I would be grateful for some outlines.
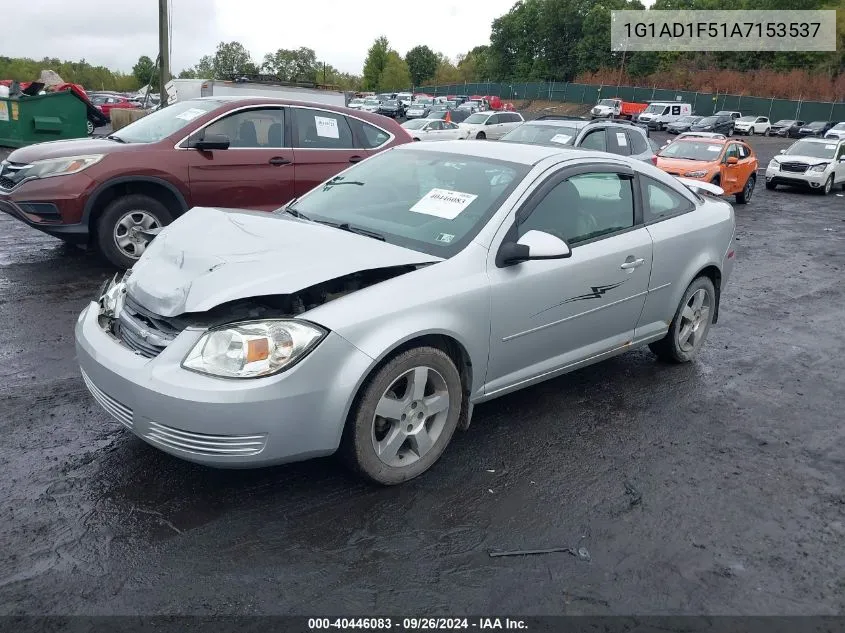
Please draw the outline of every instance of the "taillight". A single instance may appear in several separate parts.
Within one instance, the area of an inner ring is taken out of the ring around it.
[[[652,155],[651,160],[652,164],[656,166],[657,164],[657,155]]]

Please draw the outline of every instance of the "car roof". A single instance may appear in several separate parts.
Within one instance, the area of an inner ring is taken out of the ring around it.
[[[547,147],[549,146],[518,143],[501,143],[482,140],[453,140],[428,143],[417,143],[400,145],[395,149],[403,151],[411,150],[416,151],[444,152],[486,159],[498,160],[527,165],[534,165],[547,158],[564,154],[580,157],[588,156],[593,154],[597,157],[608,157],[605,152],[588,152],[575,148]]]
[[[578,128],[583,127],[591,123],[589,120],[577,119],[536,119],[524,122],[527,125],[546,125],[556,127],[574,127]]]
[[[798,142],[798,141],[819,144],[829,144],[833,141],[838,141],[842,143],[843,139],[819,138],[803,138],[795,141]]]

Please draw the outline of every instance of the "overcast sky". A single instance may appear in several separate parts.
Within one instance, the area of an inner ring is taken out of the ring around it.
[[[453,58],[477,45],[488,43],[491,21],[509,10],[516,0],[423,0],[414,9],[410,3],[379,0],[172,0],[172,49],[171,69],[174,74],[193,65],[205,54],[212,54],[220,41],[241,41],[259,64],[266,53],[282,48],[311,47],[320,59],[343,71],[360,74],[367,50],[377,36],[385,34],[393,48],[403,55],[416,44],[424,44]],[[13,13],[5,12],[6,23],[0,41],[0,56],[41,58],[48,56],[71,60],[85,59],[91,63],[129,72],[140,55],[156,58],[158,46],[158,0],[74,0],[14,0]]]

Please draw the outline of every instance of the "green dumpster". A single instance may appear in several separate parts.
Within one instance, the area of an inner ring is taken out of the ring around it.
[[[0,98],[0,146],[20,147],[45,141],[87,137],[87,112],[85,103],[68,90],[60,92],[33,96],[24,96],[18,99]]]

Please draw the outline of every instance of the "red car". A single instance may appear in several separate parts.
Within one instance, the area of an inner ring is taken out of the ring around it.
[[[265,210],[276,209],[353,164],[389,147],[412,141],[401,125],[386,117],[337,106],[264,98],[212,97],[180,102],[156,111],[105,138],[49,142],[18,149],[0,164],[0,209],[40,230],[70,242],[93,245],[118,267],[130,267],[140,257],[151,237],[145,231],[163,226],[195,206],[232,207]]]
[[[110,113],[112,109],[136,109],[139,107],[137,103],[131,101],[125,97],[114,95],[100,95],[92,98],[92,101],[105,116],[110,119]]]

